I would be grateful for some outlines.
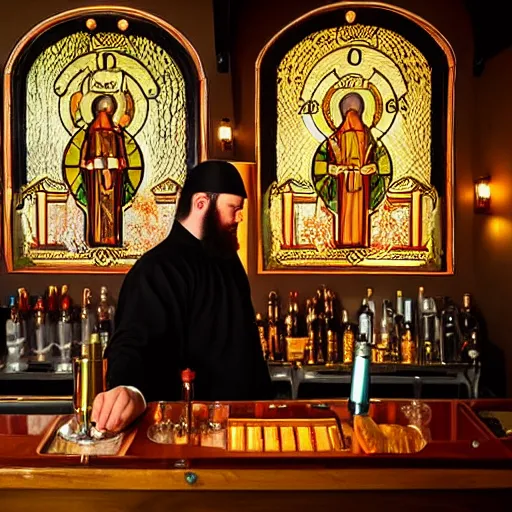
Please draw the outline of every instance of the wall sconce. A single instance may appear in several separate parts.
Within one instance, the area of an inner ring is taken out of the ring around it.
[[[218,129],[218,137],[221,145],[222,151],[231,151],[233,148],[233,132],[231,124],[230,119],[226,118],[223,118],[220,123]]]
[[[490,213],[491,197],[490,182],[491,180],[490,175],[485,177],[479,177],[475,182],[474,213]]]

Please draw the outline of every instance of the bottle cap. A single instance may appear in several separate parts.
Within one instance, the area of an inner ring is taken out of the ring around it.
[[[188,368],[181,372],[181,378],[183,383],[190,383],[194,381],[195,377],[195,372]]]

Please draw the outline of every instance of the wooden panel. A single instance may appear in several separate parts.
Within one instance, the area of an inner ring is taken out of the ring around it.
[[[310,512],[314,510],[336,511],[343,510],[356,510],[360,512],[374,512],[378,510],[413,510],[417,512],[448,511],[453,512],[486,510],[492,502],[492,511],[508,511],[512,497],[511,491],[416,492],[303,492],[299,493],[281,492],[208,492],[192,493],[188,492],[114,491],[110,492],[94,491],[84,491],[77,493],[70,491],[2,491],[1,500],[2,512],[18,512],[23,509],[32,512],[79,512],[101,511],[106,512],[132,511],[157,512],[166,512],[174,510],[184,510],[198,512],[254,512],[264,510],[278,510],[282,512]]]
[[[466,489],[512,489],[511,469],[421,469],[382,467],[370,468],[319,469],[315,468],[295,469],[194,469],[198,481],[192,485],[188,484],[185,479],[186,471],[166,469],[123,469],[74,467],[64,468],[4,468],[0,469],[0,489],[52,489],[85,490],[91,489],[104,490],[191,490],[288,490],[292,491],[321,490],[423,490],[432,489],[443,490]]]

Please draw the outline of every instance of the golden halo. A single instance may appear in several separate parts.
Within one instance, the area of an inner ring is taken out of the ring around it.
[[[383,103],[382,98],[377,88],[369,82],[367,88],[352,88],[342,89],[334,85],[329,88],[322,102],[322,106],[321,106],[324,117],[331,130],[335,131],[337,128],[337,124],[333,118],[332,114],[333,108],[333,101],[336,95],[338,104],[343,97],[350,93],[357,93],[362,96],[366,108],[367,104],[364,96],[368,96],[368,92],[370,93],[374,104],[374,112],[372,122],[370,127],[375,126],[380,122],[383,110]],[[341,95],[338,92],[343,91]]]

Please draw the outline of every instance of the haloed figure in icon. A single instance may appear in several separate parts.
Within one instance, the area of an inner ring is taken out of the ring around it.
[[[87,226],[86,231],[88,244],[92,247],[105,246],[112,246],[116,247],[122,245],[122,228],[124,177],[127,166],[126,150],[122,129],[114,124],[113,115],[117,108],[115,100],[111,95],[102,95],[95,99],[92,106],[95,117],[87,130],[81,150],[80,168],[85,185],[87,200]]]
[[[326,206],[337,218],[337,229],[335,235],[335,242],[337,247],[368,247],[370,243],[370,212],[383,200],[390,177],[390,159],[386,148],[375,140],[369,127],[363,123],[364,101],[360,94],[350,92],[342,98],[339,105],[342,121],[334,133],[319,146],[314,158],[312,176],[318,194]]]

